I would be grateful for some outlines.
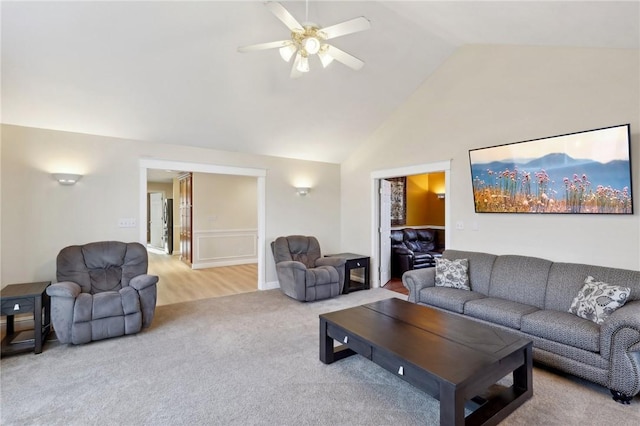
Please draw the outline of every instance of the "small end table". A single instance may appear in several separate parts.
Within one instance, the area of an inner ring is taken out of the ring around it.
[[[6,335],[0,344],[0,354],[5,355],[33,350],[37,354],[42,352],[43,343],[51,329],[50,318],[50,299],[45,290],[51,283],[50,281],[7,285],[0,292],[1,315],[6,317]],[[34,321],[34,329],[16,333],[14,327],[14,315],[27,313],[33,313]]]
[[[343,294],[347,294],[351,291],[361,290],[370,288],[370,257],[358,254],[350,253],[341,253],[337,254],[326,255],[329,257],[338,257],[346,259],[345,268],[345,279],[343,287]],[[364,282],[362,283],[351,279],[351,270],[361,268],[364,270]]]

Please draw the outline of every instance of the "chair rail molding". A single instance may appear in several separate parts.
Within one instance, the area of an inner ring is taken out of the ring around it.
[[[225,229],[223,230],[193,230],[194,244],[194,254],[193,258],[192,269],[201,269],[220,266],[228,266],[252,263],[257,263],[258,249],[258,229]]]

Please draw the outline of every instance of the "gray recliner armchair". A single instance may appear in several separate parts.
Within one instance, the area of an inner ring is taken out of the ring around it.
[[[336,257],[322,257],[319,244],[315,237],[309,236],[294,235],[285,237],[279,237],[271,243],[271,247],[276,265],[276,270],[281,290],[288,296],[300,301],[312,301],[334,297],[342,293],[344,281],[345,259]]]
[[[51,298],[51,320],[59,341],[63,343],[83,344],[92,341],[130,334],[134,334],[151,324],[155,312],[158,276],[147,275],[148,257],[145,247],[138,243],[128,243],[112,241],[105,241],[67,247],[61,250],[57,257],[57,282],[48,287],[46,291]]]

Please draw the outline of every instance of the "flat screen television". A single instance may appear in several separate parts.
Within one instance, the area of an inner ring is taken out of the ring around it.
[[[630,124],[609,127],[477,149],[469,150],[474,203],[476,213],[584,214],[633,214],[630,144]]]

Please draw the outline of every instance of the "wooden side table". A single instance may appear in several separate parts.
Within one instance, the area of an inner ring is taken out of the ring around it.
[[[50,318],[50,299],[45,290],[51,284],[50,280],[45,282],[39,282],[8,285],[1,290],[0,295],[1,315],[6,317],[6,335],[0,345],[0,355],[5,355],[33,350],[37,354],[42,352],[43,343],[51,329]],[[15,333],[14,325],[14,315],[27,313],[33,313],[34,321],[34,329]]]
[[[370,257],[352,253],[340,253],[338,254],[332,254],[326,256],[344,258],[346,259],[345,268],[345,281],[343,287],[343,294],[347,294],[351,291],[366,289],[370,289]],[[364,282],[362,283],[351,279],[351,271],[354,269],[360,269],[361,267],[364,271]]]

